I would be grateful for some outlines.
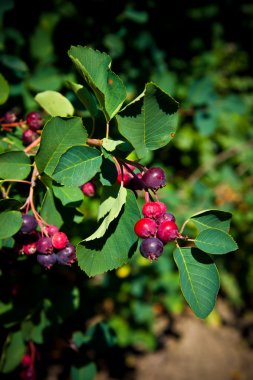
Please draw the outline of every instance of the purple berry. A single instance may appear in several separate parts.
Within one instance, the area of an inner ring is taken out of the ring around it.
[[[13,111],[9,111],[5,113],[4,116],[4,122],[7,123],[12,123],[16,121],[17,119],[16,113]]]
[[[158,216],[156,220],[157,224],[160,224],[165,221],[170,221],[175,222],[175,218],[173,214],[165,212],[165,213],[162,214]]]
[[[28,114],[26,118],[26,121],[28,125],[31,130],[36,131],[41,128],[41,127],[43,123],[41,116],[42,115],[38,112],[34,112],[34,111]]]
[[[143,181],[147,187],[154,190],[158,190],[160,188],[165,186],[166,182],[166,175],[164,171],[160,168],[158,167],[154,167],[149,169],[143,174],[142,179],[144,180]]]
[[[145,186],[145,185],[142,179],[142,174],[140,173],[136,173],[135,177],[134,175],[133,177],[128,184],[128,188],[129,188],[133,190],[143,190]]]
[[[20,230],[23,233],[29,233],[36,229],[37,225],[37,222],[34,216],[35,215],[28,214],[24,214],[22,215],[23,223]]]
[[[53,236],[57,231],[58,233],[59,229],[57,226],[53,225],[48,225],[46,226],[46,230],[48,234],[48,235]]]
[[[24,131],[22,135],[22,140],[24,145],[27,146],[37,139],[37,138],[39,135],[34,131],[30,129],[28,129]]]
[[[52,239],[48,237],[42,237],[38,240],[37,245],[37,251],[43,254],[48,255],[52,254],[54,248],[52,244]]]
[[[20,372],[20,379],[23,380],[36,380],[37,378],[36,372],[34,367],[30,366],[31,367],[28,367],[24,369]]]
[[[56,254],[57,258],[57,262],[62,265],[72,265],[77,260],[76,255],[76,249],[74,245],[70,244],[68,244],[65,248],[61,250]]]
[[[160,239],[156,238],[148,238],[143,240],[140,246],[140,252],[143,257],[147,258],[152,261],[157,259],[158,257],[162,255],[164,246],[162,241]]]
[[[49,269],[57,262],[57,258],[55,253],[53,253],[50,255],[38,254],[37,256],[37,260],[40,265],[47,269]]]

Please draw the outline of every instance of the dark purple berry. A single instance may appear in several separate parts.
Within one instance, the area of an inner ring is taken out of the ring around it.
[[[49,269],[57,262],[57,258],[55,253],[53,253],[50,255],[38,254],[37,256],[37,260],[40,265],[47,269]]]
[[[154,167],[149,169],[143,174],[142,179],[144,180],[143,181],[147,187],[154,190],[158,190],[160,188],[165,186],[166,182],[166,175],[164,171],[160,168],[158,167]]]
[[[5,113],[4,116],[4,122],[7,123],[12,123],[16,121],[17,119],[16,113],[13,111],[9,111]]]
[[[36,131],[42,127],[43,121],[39,112],[33,111],[28,114],[26,118],[26,121],[28,125],[31,130]]]
[[[37,250],[38,252],[43,254],[48,255],[52,254],[54,248],[52,244],[52,239],[48,237],[42,237],[38,240],[37,245]]]
[[[133,177],[128,184],[128,188],[132,189],[133,190],[143,190],[145,187],[145,185],[143,181],[142,180],[142,174],[140,173],[136,173],[135,177],[134,175]]]
[[[152,219],[148,218],[141,218],[143,219],[139,219],[135,224],[134,228],[135,234],[141,238],[149,238],[147,237],[155,236],[157,230],[157,226],[156,222]]]
[[[37,139],[39,135],[34,131],[30,129],[28,129],[24,131],[22,135],[22,140],[24,145],[27,146]]]
[[[178,227],[175,223],[174,221],[163,221],[159,226],[157,232],[157,237],[165,244],[169,241],[175,240],[178,236]]]
[[[20,230],[23,233],[29,233],[36,229],[37,225],[37,222],[34,216],[35,215],[29,214],[24,214],[22,215],[23,223]]]
[[[37,376],[36,377],[36,372],[34,367],[30,366],[31,367],[28,367],[24,369],[20,372],[20,379],[23,380],[36,380]]]
[[[143,240],[140,246],[140,252],[143,257],[147,258],[152,261],[157,259],[158,257],[162,255],[164,246],[162,241],[157,238],[148,238]]]
[[[62,265],[72,265],[77,260],[76,255],[76,249],[74,245],[70,244],[68,244],[65,248],[61,250],[56,254],[57,258],[57,262]]]
[[[173,214],[165,212],[165,213],[162,214],[157,217],[156,220],[157,224],[160,224],[165,221],[170,221],[175,222],[175,218]]]

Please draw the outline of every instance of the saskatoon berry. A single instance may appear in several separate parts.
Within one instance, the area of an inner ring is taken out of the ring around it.
[[[142,208],[142,212],[144,216],[144,217],[151,218],[157,218],[158,216],[162,214],[161,207],[159,203],[161,202],[148,202],[144,204]]]
[[[153,189],[153,190],[157,190],[162,187],[165,186],[166,182],[166,175],[164,171],[160,168],[158,167],[154,167],[149,169],[143,174],[143,178],[142,176],[144,182],[147,187]]]
[[[41,128],[43,122],[41,116],[39,112],[35,112],[33,111],[28,114],[26,118],[26,121],[28,125],[31,130],[35,131]]]
[[[160,224],[165,221],[170,221],[175,222],[175,218],[173,214],[165,212],[165,213],[162,214],[157,217],[156,221],[159,225]]]
[[[136,173],[136,175],[132,177],[130,181],[129,182],[128,187],[133,190],[143,190],[145,186],[143,181],[142,180],[142,174],[140,173]]]
[[[33,242],[22,246],[22,252],[27,255],[33,255],[37,250],[37,243],[35,242]]]
[[[167,211],[167,207],[165,203],[161,202],[157,202],[157,203],[160,207],[161,213],[165,213]]]
[[[94,183],[90,181],[91,182],[88,182],[82,185],[81,188],[82,192],[88,197],[92,197],[95,196],[96,192],[96,189]]]
[[[54,248],[58,249],[62,249],[66,247],[69,241],[67,235],[63,232],[56,232],[52,237],[52,244]]]
[[[47,227],[45,228],[48,234],[48,235],[52,236],[57,232],[59,231],[58,227],[54,225],[47,225],[49,226],[45,226]]]
[[[151,260],[155,260],[160,256],[162,255],[164,246],[162,241],[157,238],[148,238],[143,240],[140,246],[140,252],[142,256]]]
[[[36,229],[37,225],[37,222],[34,216],[35,215],[27,214],[23,214],[22,216],[23,222],[20,231],[23,233],[28,233]]]
[[[37,260],[40,265],[47,269],[50,269],[57,261],[57,257],[55,253],[53,253],[50,255],[38,254],[37,256]]]
[[[32,362],[32,358],[29,354],[25,353],[27,354],[24,354],[21,360],[21,365],[25,367],[31,366]]]
[[[65,248],[56,253],[57,258],[57,262],[62,265],[69,265],[69,266],[75,262],[76,262],[76,249],[74,245],[70,244],[68,244]]]
[[[53,251],[54,248],[52,244],[52,239],[47,237],[42,237],[38,240],[37,245],[37,251],[41,253],[46,255],[50,255]]]
[[[157,236],[163,243],[167,243],[169,241],[175,240],[178,236],[178,228],[174,221],[163,221],[159,226],[157,232]]]
[[[153,236],[155,236],[157,230],[157,226],[156,222],[152,219],[148,218],[142,218],[136,222],[134,228],[135,234],[141,238],[147,238]]]
[[[120,185],[123,180],[123,185],[125,187],[127,187],[128,186],[133,176],[129,173],[127,172],[123,172],[123,179],[122,178],[122,174],[118,172],[117,181]]]
[[[13,111],[9,111],[5,113],[4,116],[4,122],[7,123],[12,123],[16,121],[17,119],[16,113]]]
[[[24,145],[26,146],[30,144],[34,141],[35,141],[38,136],[38,134],[34,131],[30,129],[28,129],[24,131],[22,135],[22,140]]]

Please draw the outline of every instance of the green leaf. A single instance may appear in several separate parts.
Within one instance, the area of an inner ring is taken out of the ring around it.
[[[35,159],[37,167],[40,172],[44,172],[50,176],[52,175],[58,163],[61,156],[71,147],[76,145],[80,145],[85,143],[88,136],[87,132],[82,123],[82,119],[78,117],[74,117],[67,119],[63,119],[59,117],[55,117],[47,122],[43,129],[41,140],[40,147]]]
[[[15,369],[20,363],[23,356],[25,352],[26,347],[24,342],[23,340],[22,333],[21,331],[17,331],[9,334],[5,343],[3,352],[1,357],[0,366],[0,372],[5,373],[9,373]]]
[[[210,228],[211,229],[206,229],[200,232],[200,233],[195,240],[195,244],[197,247],[205,252],[212,254],[225,254],[238,249],[238,246],[234,240],[230,235],[225,232],[218,229]]]
[[[132,191],[128,190],[127,193],[127,199],[117,219],[114,220],[110,225],[106,233],[102,238],[87,242],[83,241],[77,245],[77,253],[78,263],[81,269],[85,271],[87,275],[91,277],[119,267],[127,262],[137,250],[138,240],[133,227],[137,220],[140,219],[140,212],[138,208],[135,196]]]
[[[28,176],[31,170],[31,164],[30,159],[24,152],[20,151],[12,151],[10,152],[6,152],[0,155],[0,178],[7,179],[23,180],[24,179]]]
[[[109,152],[111,152],[115,150],[117,146],[124,144],[125,142],[121,140],[112,140],[105,138],[102,140],[102,144],[103,148],[104,148]]]
[[[86,83],[83,85],[68,81],[67,84],[70,89],[75,93],[80,101],[87,109],[90,113],[90,115],[94,118],[98,117],[100,111],[98,107],[98,103],[95,96],[93,92],[88,86]]]
[[[19,210],[22,205],[23,204],[19,201],[13,198],[10,198],[6,199],[0,200],[0,212],[11,210]]]
[[[37,102],[49,115],[54,116],[66,117],[73,116],[74,112],[74,108],[69,100],[60,93],[56,91],[49,90],[38,93],[35,97],[35,99]]]
[[[12,236],[17,233],[20,229],[23,222],[21,215],[21,213],[17,211],[5,211],[1,213],[0,214],[0,227],[1,225],[0,232],[0,239],[4,239]]]
[[[127,193],[127,192],[126,188],[122,187],[120,187],[119,191],[116,197],[110,197],[103,202],[100,207],[100,219],[102,213],[103,217],[106,213],[107,214],[98,228],[92,235],[85,239],[85,241],[89,241],[100,238],[103,236],[109,227],[110,223],[118,216],[122,208],[126,201]]]
[[[41,217],[48,223],[54,225],[55,225],[59,228],[63,225],[63,221],[62,217],[60,213],[57,209],[55,205],[55,203],[53,193],[51,189],[48,189],[46,193],[42,202],[40,213]]]
[[[105,53],[102,53],[89,47],[78,45],[80,46],[72,46],[68,52],[69,56],[89,86],[93,91],[103,111],[107,121],[110,121],[118,112],[126,98],[126,90],[120,78],[110,69],[111,65],[111,57]]]
[[[93,362],[90,363],[82,367],[77,367],[79,368],[72,366],[71,369],[71,379],[74,380],[91,380],[95,379],[96,373],[97,373],[96,366]]]
[[[219,290],[220,284],[218,272],[216,266],[210,257],[199,250],[195,248],[182,248],[180,247],[175,250],[173,254],[176,264],[179,270],[180,278],[180,283],[183,295],[197,317],[202,318],[206,318],[213,309],[215,305],[217,295]]]
[[[53,178],[58,182],[65,185],[72,186],[80,186],[85,183],[92,179],[99,170],[102,162],[102,156],[100,151],[95,148],[93,148],[86,146],[77,146],[70,148],[67,152],[62,155],[56,168],[53,174]]]
[[[57,198],[61,200],[62,204],[65,206],[76,206],[82,202],[84,195],[80,188],[79,187],[69,186],[52,186],[54,194]]]
[[[149,150],[156,150],[168,144],[175,134],[177,126],[177,117],[178,103],[170,95],[163,91],[154,83],[151,82],[146,84],[144,92],[120,112],[117,116],[119,131],[134,147],[139,158],[143,158],[147,154]]]
[[[9,85],[8,83],[2,74],[0,72],[0,105],[4,104],[7,100],[9,96],[10,88],[9,90]]]
[[[228,232],[230,228],[230,224],[232,216],[231,212],[226,212],[218,210],[204,210],[195,214],[190,218],[196,225],[199,230],[202,231],[209,228],[215,228],[221,230],[225,232]]]

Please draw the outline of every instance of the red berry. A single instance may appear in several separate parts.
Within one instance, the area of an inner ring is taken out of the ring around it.
[[[130,182],[133,177],[129,172],[123,172],[123,186],[126,187],[128,186]],[[117,180],[117,181],[120,185],[122,181],[122,174],[120,173],[118,173]]]
[[[31,130],[35,131],[41,128],[41,127],[43,123],[40,112],[33,111],[29,113],[26,118],[26,121],[28,125]]]
[[[30,144],[34,141],[36,140],[36,139],[39,135],[34,131],[30,129],[28,129],[24,131],[22,135],[22,140],[24,145],[26,146]]]
[[[28,354],[24,354],[21,360],[21,365],[25,367],[27,367],[31,365],[32,363],[32,359],[30,355]]]
[[[45,226],[47,227],[45,228],[49,236],[53,236],[55,233],[59,231],[58,227],[54,225],[47,225],[49,226]]]
[[[134,228],[135,234],[141,238],[147,238],[153,236],[155,236],[157,230],[157,226],[156,222],[152,219],[148,218],[142,218],[136,222]]]
[[[96,190],[95,186],[93,182],[90,181],[86,183],[81,186],[81,189],[85,196],[86,195],[87,197],[91,197],[95,196],[96,192]]]
[[[22,250],[24,254],[29,255],[33,255],[37,250],[37,244],[36,242],[32,242],[32,243],[24,245],[23,244]]]
[[[161,202],[156,202],[160,207],[161,213],[165,213],[167,211],[167,207],[165,203]]]
[[[17,116],[15,112],[13,111],[7,111],[4,115],[4,122],[7,123],[12,123],[16,121],[17,120]]]
[[[162,222],[159,226],[157,232],[157,236],[163,243],[167,243],[169,241],[175,240],[178,236],[178,226],[172,221],[167,221],[169,220]]]
[[[151,218],[156,218],[160,215],[162,214],[161,207],[159,204],[161,202],[148,202],[144,204],[142,208],[142,212],[144,216],[144,217]]]
[[[67,235],[63,232],[56,232],[52,237],[52,244],[54,248],[58,249],[62,249],[66,247],[69,242]]]

